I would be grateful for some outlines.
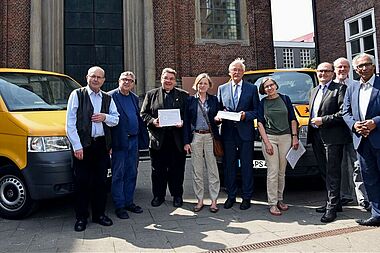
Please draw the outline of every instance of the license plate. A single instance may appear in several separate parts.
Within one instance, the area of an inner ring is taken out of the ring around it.
[[[264,160],[253,160],[253,167],[254,169],[267,168],[266,161]]]

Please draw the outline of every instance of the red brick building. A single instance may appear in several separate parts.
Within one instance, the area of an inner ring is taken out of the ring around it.
[[[368,0],[364,1],[354,0],[345,0],[337,2],[325,0],[313,0],[313,4],[315,16],[315,21],[316,31],[315,35],[317,40],[316,46],[319,51],[319,62],[327,61],[331,62],[340,57],[345,57],[350,60],[359,53],[364,52],[374,55],[376,60],[376,69],[379,74],[380,32],[380,1],[376,0]]]
[[[128,69],[136,72],[138,81],[137,92],[141,94],[156,86],[162,69],[167,66],[176,69],[181,77],[195,76],[202,72],[208,72],[211,76],[222,77],[227,76],[228,64],[237,57],[244,57],[248,69],[273,68],[274,64],[270,0],[180,0],[145,0],[133,1],[111,0],[88,0],[82,1],[64,0],[1,0],[0,5],[0,67],[36,68],[67,73],[83,83],[88,66],[101,65],[106,71],[106,77],[109,87],[114,86],[120,72]]]

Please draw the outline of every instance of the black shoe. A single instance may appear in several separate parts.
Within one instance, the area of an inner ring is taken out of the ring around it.
[[[91,220],[95,223],[97,223],[103,226],[109,226],[113,225],[113,224],[112,220],[108,217],[104,215],[102,215],[96,218],[94,218]]]
[[[74,229],[76,232],[80,232],[85,230],[86,229],[87,221],[88,220],[81,219],[77,219],[75,225],[74,224]]]
[[[224,204],[224,208],[227,209],[228,209],[232,208],[233,204],[237,201],[236,200],[231,198],[227,198],[227,199]]]
[[[342,206],[346,206],[350,203],[354,201],[353,200],[352,198],[342,198],[340,202]]]
[[[336,213],[336,211],[330,210],[326,210],[326,212],[321,218],[321,222],[327,223],[331,222],[335,220],[337,216]]]
[[[143,209],[141,207],[134,204],[132,204],[130,205],[125,207],[126,210],[131,212],[135,213],[139,214],[137,213],[142,213],[143,211]]]
[[[361,202],[359,205],[368,212],[370,212],[372,208],[371,204],[369,202],[365,200],[366,201]]]
[[[118,218],[123,219],[128,219],[129,217],[129,216],[126,209],[122,208],[119,208],[115,210],[115,213]]]
[[[319,213],[325,213],[326,211],[326,205],[324,206],[322,206],[315,209],[316,212]],[[343,210],[341,205],[338,205],[336,209],[336,212],[342,212]]]
[[[371,217],[368,219],[362,220],[364,219],[356,220],[356,221],[359,225],[368,226],[380,226],[380,217],[378,218],[375,217]]]
[[[250,199],[243,199],[242,203],[240,205],[240,210],[245,210],[250,208],[251,204]]]
[[[182,197],[173,197],[173,206],[176,207],[181,207],[183,205],[183,201]]]
[[[153,207],[157,207],[161,205],[165,200],[164,198],[156,197],[155,196],[151,202],[151,204]]]

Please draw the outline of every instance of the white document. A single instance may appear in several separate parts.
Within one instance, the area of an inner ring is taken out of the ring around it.
[[[222,111],[218,111],[217,116],[218,117],[222,119],[225,119],[235,121],[240,121],[241,115],[240,113],[236,112]]]
[[[297,150],[296,150],[291,147],[286,156],[286,158],[288,161],[290,165],[293,169],[300,158],[305,152],[306,150],[301,141],[299,141],[299,146]]]
[[[159,109],[158,111],[159,125],[162,127],[170,126],[174,126],[181,123],[180,109]]]

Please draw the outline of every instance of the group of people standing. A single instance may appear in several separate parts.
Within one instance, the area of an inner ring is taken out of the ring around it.
[[[129,219],[128,212],[142,213],[143,209],[134,203],[133,197],[136,185],[139,148],[149,148],[152,169],[151,176],[153,197],[150,205],[157,207],[165,202],[167,187],[172,197],[174,207],[181,207],[183,203],[183,188],[186,154],[190,154],[193,171],[193,186],[197,202],[192,211],[199,212],[204,208],[205,188],[204,169],[207,171],[208,188],[211,201],[209,211],[215,213],[219,211],[217,201],[220,188],[220,182],[217,164],[213,151],[213,139],[222,140],[224,151],[224,175],[227,198],[223,205],[226,210],[236,204],[237,190],[237,172],[240,167],[242,183],[240,210],[250,209],[253,187],[253,174],[252,165],[255,134],[253,120],[257,119],[263,146],[262,150],[267,164],[267,189],[269,212],[273,215],[280,215],[290,207],[282,200],[285,184],[286,154],[290,148],[297,149],[299,145],[297,120],[289,96],[277,92],[279,85],[270,77],[262,79],[259,88],[243,79],[245,69],[244,60],[239,58],[229,65],[230,81],[218,87],[216,97],[207,91],[213,86],[211,78],[205,73],[197,75],[192,88],[196,91],[194,97],[176,86],[177,72],[172,68],[164,68],[161,75],[161,86],[147,92],[140,111],[137,95],[132,92],[136,80],[134,73],[129,71],[120,74],[118,88],[107,93],[100,90],[106,78],[104,70],[97,66],[90,68],[86,76],[87,86],[73,91],[68,100],[66,132],[72,146],[74,175],[76,191],[75,211],[76,215],[75,231],[85,231],[89,214],[88,208],[91,203],[92,221],[104,226],[111,226],[114,222],[105,215],[107,170],[112,159],[112,194],[116,216],[121,219]],[[354,68],[361,78],[359,82],[347,83],[349,62],[341,57],[334,64],[337,79],[333,81],[333,64],[321,63],[317,69],[319,85],[312,89],[310,99],[310,121],[307,141],[312,144],[321,172],[326,182],[327,198],[326,204],[315,211],[324,213],[321,222],[330,222],[336,219],[336,212],[342,211],[341,182],[347,180],[342,188],[352,189],[350,181],[354,181],[359,204],[373,213],[370,219],[357,221],[363,225],[380,225],[380,175],[379,144],[380,132],[376,126],[380,120],[380,98],[379,94],[380,79],[374,75],[374,59],[365,54],[356,57],[353,61]],[[161,126],[159,116],[160,109],[179,109],[181,121],[173,126]],[[218,115],[218,111],[236,112],[241,119],[235,121],[222,118]],[[362,91],[363,82],[371,87]],[[260,102],[258,93],[266,95]],[[363,181],[368,194],[363,190]]]

